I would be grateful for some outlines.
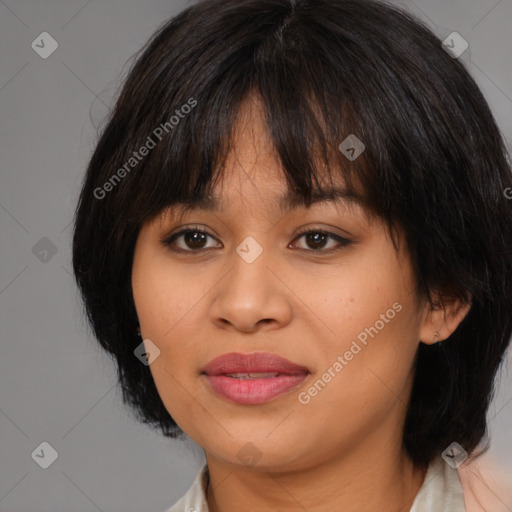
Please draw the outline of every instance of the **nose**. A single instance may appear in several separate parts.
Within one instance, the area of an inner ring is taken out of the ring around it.
[[[250,333],[260,330],[271,330],[283,327],[290,322],[292,315],[292,306],[290,300],[291,292],[275,274],[279,273],[272,269],[272,263],[265,250],[252,264],[246,261],[235,252],[233,256],[233,267],[216,286],[210,308],[210,319],[219,328]]]

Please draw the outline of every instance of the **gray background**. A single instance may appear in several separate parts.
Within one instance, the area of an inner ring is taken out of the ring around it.
[[[169,441],[132,419],[121,403],[114,367],[89,334],[71,273],[71,221],[84,171],[97,137],[97,132],[130,58],[164,20],[184,8],[189,2],[173,0],[100,0],[49,1],[0,0],[0,167],[0,311],[0,511],[5,512],[92,512],[97,511],[158,512],[166,509],[185,493],[203,462],[202,451],[192,443]],[[468,67],[487,98],[509,145],[512,138],[512,0],[405,0],[399,3],[427,22],[442,40],[455,30],[469,42],[469,49],[459,57]],[[503,368],[498,394],[489,412],[492,450],[487,456],[512,475],[512,390],[509,364]],[[41,469],[30,456],[43,440],[49,443],[60,455],[48,469]],[[49,58],[43,60],[30,45],[43,31],[49,32],[60,46]],[[51,249],[46,255],[32,247]]]

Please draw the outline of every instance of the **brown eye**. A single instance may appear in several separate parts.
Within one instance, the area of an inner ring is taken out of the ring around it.
[[[335,252],[342,247],[349,245],[351,241],[336,234],[320,230],[312,230],[310,229],[301,233],[295,240],[303,238],[306,244],[306,248],[304,250],[317,254],[327,254]],[[335,242],[329,249],[324,249],[329,240],[331,240]]]
[[[305,234],[305,240],[309,247],[313,249],[318,249],[322,248],[329,237],[326,234],[317,232],[310,232]]]
[[[160,241],[166,246],[177,252],[199,252],[200,250],[212,248],[205,245],[208,243],[208,238],[215,238],[205,230],[197,228],[193,229],[185,229],[171,235]]]
[[[190,231],[183,234],[183,239],[188,248],[194,249],[203,248],[207,238],[207,235],[201,232],[194,231]]]
[[[190,253],[199,253],[219,246],[212,245],[208,246],[208,239],[217,240],[207,231],[200,228],[188,228],[173,234],[162,240],[161,243],[175,252]],[[333,253],[345,246],[350,245],[351,241],[336,234],[321,230],[312,230],[310,229],[299,234],[295,241],[304,239],[306,246],[305,248],[298,247],[300,249],[318,255],[328,254]],[[331,241],[331,247],[325,248],[329,243]]]

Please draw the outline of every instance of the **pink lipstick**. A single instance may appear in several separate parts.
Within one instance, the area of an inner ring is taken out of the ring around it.
[[[307,367],[295,364],[275,354],[260,352],[248,353],[250,354],[232,353],[225,354],[212,360],[203,368],[202,372],[216,394],[227,400],[241,404],[261,404],[272,400],[300,386],[310,373]]]

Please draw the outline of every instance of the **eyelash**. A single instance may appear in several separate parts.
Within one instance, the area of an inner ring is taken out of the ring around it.
[[[339,245],[337,248],[325,250],[323,249],[299,249],[299,250],[312,253],[316,255],[324,255],[331,254],[352,243],[350,240],[333,233],[320,229],[302,228],[297,234],[293,241],[294,242],[303,236],[311,233],[324,235],[337,241]],[[176,240],[181,236],[188,233],[201,233],[207,236],[214,238],[208,231],[199,227],[189,228],[184,229],[165,238],[160,241],[163,245],[170,248],[173,252],[182,253],[198,253],[209,249],[202,249],[192,250],[179,249],[173,246]]]

